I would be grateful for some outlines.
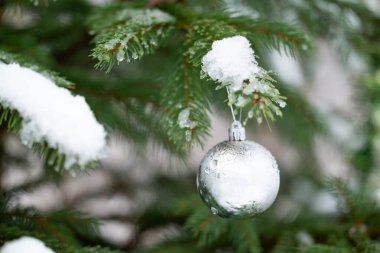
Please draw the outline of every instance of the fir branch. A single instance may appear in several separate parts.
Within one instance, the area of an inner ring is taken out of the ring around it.
[[[155,108],[153,104],[147,104],[143,102],[139,102],[134,99],[130,99],[120,104],[125,118],[118,124],[122,127],[119,128],[126,136],[135,141],[136,144],[143,144],[148,142],[157,141],[155,144],[157,144],[176,155],[183,155],[183,151],[179,145],[169,140],[169,134],[166,130],[166,126],[162,124],[166,116],[162,112],[159,108]]]
[[[200,199],[198,194],[192,194],[188,195],[188,194],[184,196],[178,197],[173,201],[172,200],[171,209],[173,210],[172,213],[175,216],[186,217],[193,213],[191,211],[197,209],[200,205],[204,205],[203,204]]]
[[[22,126],[22,119],[18,112],[6,106],[0,104],[0,125],[2,125],[5,123],[6,123],[8,131],[17,134],[20,130]]]
[[[236,35],[239,35],[239,31],[235,27],[229,26],[223,21],[212,19],[195,19],[190,25],[188,29],[188,37],[189,39],[188,44],[188,48],[186,54],[188,54],[190,63],[195,66],[200,66],[202,57],[208,52],[211,48],[212,43],[216,40],[218,40]]]
[[[153,53],[171,33],[174,28],[173,24],[175,20],[172,16],[158,9],[141,9],[131,8],[127,5],[118,5],[121,9],[115,12],[109,10],[114,10],[115,6],[109,7],[95,14],[90,20],[92,27],[91,33],[95,35],[94,41],[96,45],[92,52],[91,56],[98,61],[95,68],[105,69],[108,73],[115,63],[123,61],[125,59],[128,61],[139,59],[145,55]]]
[[[330,181],[334,190],[335,190],[338,195],[337,195],[342,201],[343,199],[343,206],[339,207],[343,210],[347,210],[348,214],[350,214],[351,217],[353,221],[357,224],[362,224],[363,222],[362,218],[358,216],[357,212],[357,208],[355,204],[354,199],[353,193],[349,190],[348,186],[340,179],[339,178],[335,178]]]
[[[262,48],[270,50],[284,51],[293,56],[305,54],[311,47],[309,39],[301,32],[288,25],[265,20],[246,18],[248,17],[230,18],[222,16],[217,16],[212,18],[206,18],[195,20],[191,23],[189,30],[189,37],[191,38],[189,50],[190,60],[194,65],[200,65],[201,59],[211,47],[212,42],[228,37],[239,35],[247,37],[251,42],[254,48]]]
[[[45,139],[39,142],[34,142],[31,146],[35,153],[39,154],[43,162],[45,168],[47,172],[64,174],[63,173],[67,170],[75,174],[75,169],[80,169],[84,170],[94,166],[95,161],[91,161],[81,167],[74,163],[70,168],[64,168],[66,156],[58,151],[56,147],[49,146],[48,142]],[[15,63],[39,73],[51,80],[55,84],[64,88],[74,88],[74,84],[58,75],[58,74],[26,59],[22,56],[17,54],[12,54],[5,51],[0,51],[0,64],[10,64]],[[24,119],[23,119],[18,111],[4,104],[0,104],[0,125],[6,125],[8,131],[17,135],[19,135],[22,128]]]
[[[186,228],[190,230],[194,237],[198,239],[198,245],[203,246],[211,245],[218,242],[219,239],[229,231],[229,222],[219,217],[212,214],[206,207],[202,206],[197,208],[188,218],[186,222]]]
[[[180,146],[170,141],[166,128],[163,122],[166,116],[162,111],[159,102],[159,89],[147,87],[144,89],[142,84],[138,82],[134,83],[130,82],[131,87],[126,89],[125,86],[121,89],[115,88],[107,88],[103,91],[90,88],[91,85],[79,88],[79,92],[84,92],[88,97],[88,102],[96,113],[100,121],[111,131],[121,134],[127,139],[133,143],[137,151],[145,152],[146,144],[153,144],[153,147],[160,147],[167,151],[176,158],[183,157],[184,153]],[[97,82],[88,81],[96,86]]]
[[[143,1],[129,1],[127,2],[110,4],[96,9],[87,19],[87,23],[91,28],[91,33],[103,31],[101,30],[123,23],[127,20],[131,19],[134,11],[137,10],[142,11],[144,6]]]
[[[375,27],[380,26],[380,18],[365,4],[357,3],[353,1],[343,1],[339,0],[329,1],[323,1],[311,2],[306,5],[297,5],[293,7],[298,18],[304,27],[307,27],[311,33],[318,37],[322,37],[330,41],[340,53],[340,56],[345,64],[348,60],[347,56],[351,54],[353,50],[365,57],[372,55],[377,51],[378,42],[380,35]]]
[[[293,234],[289,231],[285,232],[287,233],[280,234],[275,246],[271,252],[272,253],[290,253],[294,252],[294,247],[295,249],[294,242],[294,238]]]
[[[55,174],[62,174],[69,169],[73,174],[76,169],[86,170],[95,167],[96,163],[95,161],[89,162],[83,168],[78,168],[77,165],[74,165],[70,168],[64,168],[66,156],[58,151],[56,148],[50,147],[46,141],[41,142],[35,142],[32,146],[32,150],[39,155],[42,160],[44,167],[48,173]],[[0,125],[6,124],[8,132],[18,135],[22,127],[23,120],[17,111],[5,106],[0,104]]]
[[[283,116],[280,107],[285,107],[285,97],[281,96],[279,92],[273,84],[276,81],[271,77],[269,72],[259,67],[256,61],[250,62],[251,66],[255,66],[258,70],[254,76],[246,76],[244,80],[235,81],[235,83],[231,83],[231,81],[224,81],[215,76],[211,74],[217,72],[215,70],[223,72],[224,70],[218,69],[217,67],[218,56],[214,54],[214,50],[222,50],[213,48],[217,45],[216,43],[220,43],[218,47],[227,47],[226,45],[234,43],[244,43],[249,49],[247,54],[252,54],[252,57],[256,57],[253,51],[250,47],[250,44],[246,38],[241,36],[233,36],[222,40],[218,40],[211,45],[214,47],[204,56],[195,52],[198,51],[204,53],[205,48],[199,48],[208,44],[207,40],[202,43],[198,40],[193,43],[193,48],[189,50],[189,54],[192,54],[195,65],[197,65],[200,57],[202,57],[202,68],[201,77],[208,77],[213,80],[219,82],[220,85],[216,87],[216,89],[227,88],[228,98],[228,105],[233,107],[235,111],[246,109],[248,112],[244,120],[245,125],[249,118],[255,117],[260,124],[263,119],[275,121],[275,116]],[[207,25],[198,28],[195,24],[194,28],[196,33],[203,35],[207,34],[212,28],[208,29]],[[230,86],[240,87],[231,92]],[[223,59],[223,55],[219,60]],[[219,31],[217,27],[216,32]],[[203,60],[206,58],[206,62]]]
[[[35,214],[35,212],[30,209],[24,209],[16,207],[15,207],[11,209],[10,206],[10,196],[8,195],[3,195],[5,196],[0,196],[0,224],[12,226],[16,226],[22,229],[30,230],[34,228],[35,226],[34,222],[33,222],[32,218]]]
[[[233,220],[222,219],[218,216],[211,214],[210,210],[203,206],[198,208],[191,213],[186,222],[186,228],[190,230],[195,238],[197,239],[199,246],[204,247],[212,245],[224,245],[226,241],[231,242],[235,252],[242,253],[257,253],[261,251],[261,248],[258,235],[251,221]]]
[[[261,252],[260,240],[252,222],[248,221],[244,221],[238,220],[239,221],[235,221],[231,224],[231,228],[229,231],[229,236],[231,239],[233,244],[234,244],[237,253],[257,253]]]
[[[167,130],[170,140],[178,147],[182,150],[187,151],[195,143],[202,143],[204,137],[208,135],[209,127],[209,121],[207,115],[207,111],[209,107],[207,98],[208,94],[207,89],[199,79],[199,71],[191,66],[189,62],[189,58],[187,54],[183,53],[178,62],[173,68],[172,72],[169,76],[165,86],[163,88],[161,94],[161,108],[166,118],[164,118],[164,125]]]
[[[362,185],[359,189],[355,190],[351,189],[346,182],[339,178],[333,178],[328,181],[328,186],[333,192],[341,203],[340,207],[342,211],[346,213],[352,221],[358,225],[362,225],[372,218],[378,211],[379,207],[375,196],[372,190],[365,185]]]
[[[45,168],[47,172],[63,174],[65,170],[64,167],[65,155],[59,153],[57,149],[50,147],[46,142],[39,143],[33,143],[32,150],[40,156],[43,162]],[[22,121],[23,121],[21,117],[17,111],[5,106],[0,104],[0,125],[6,124],[8,131],[17,135],[18,135],[22,127]],[[87,168],[94,165],[90,163],[85,166]]]
[[[166,242],[154,246],[147,249],[136,250],[131,252],[132,253],[195,253],[193,252],[202,253],[208,253],[208,251],[200,249],[193,241],[186,240],[187,238],[181,239],[183,238],[180,238],[176,240],[170,240]]]
[[[87,216],[75,210],[69,209],[63,209],[58,211],[46,214],[40,214],[32,216],[32,222],[34,223],[37,230],[47,234],[51,234],[55,238],[64,243],[77,246],[81,246],[76,236],[83,236],[89,238],[95,238],[98,232],[97,227],[98,223],[94,219]]]
[[[319,245],[315,245],[308,247],[297,252],[304,253],[353,253],[353,251],[344,247],[335,246]]]
[[[114,250],[106,247],[96,246],[90,247],[86,247],[76,246],[64,243],[51,236],[52,235],[31,230],[21,229],[15,226],[11,226],[3,224],[0,224],[0,245],[1,245],[11,240],[17,239],[23,236],[29,236],[40,239],[42,241],[50,248],[54,250],[54,252],[59,253],[121,253],[121,251]]]
[[[9,240],[15,239],[21,236],[28,235],[35,237],[39,237],[49,244],[49,241],[53,242],[59,246],[62,245],[70,245],[70,248],[79,247],[81,246],[77,236],[81,236],[84,238],[94,238],[97,234],[97,222],[93,219],[75,210],[69,209],[65,209],[49,213],[39,213],[32,209],[24,208],[11,207],[9,203],[10,199],[8,195],[0,196],[0,243]],[[59,252],[69,252],[71,251],[56,251]]]
[[[357,191],[354,191],[348,187],[347,183],[338,178],[334,178],[328,182],[333,191],[336,195],[341,204],[340,208],[350,222],[349,235],[355,242],[356,246],[360,252],[365,252],[365,249],[373,247],[372,242],[370,240],[371,236],[375,235],[378,228],[379,228],[380,224],[378,220],[379,207],[378,202],[373,194],[373,191],[362,185]]]
[[[236,27],[240,31],[247,32],[246,36],[252,41],[253,45],[263,47],[269,50],[273,50],[280,51],[284,50],[284,52],[293,56],[306,54],[304,53],[311,49],[310,39],[306,37],[304,33],[294,28],[295,27],[287,24],[260,19],[253,19],[249,17],[238,17],[236,18],[232,18],[226,23],[230,26]]]

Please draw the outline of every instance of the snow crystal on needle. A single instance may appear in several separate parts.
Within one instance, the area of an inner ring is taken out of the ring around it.
[[[181,111],[178,116],[178,123],[181,129],[182,128],[188,128],[192,129],[196,127],[197,123],[193,121],[190,120],[190,110],[191,109],[187,108]]]
[[[249,41],[244,36],[235,36],[212,42],[212,48],[202,59],[202,70],[206,73],[214,80],[224,84],[230,84],[233,91],[242,89],[243,81],[247,79],[253,79],[260,69],[257,63]]]
[[[105,140],[106,134],[104,128],[96,120],[93,113],[82,96],[74,96],[66,89],[57,86],[48,78],[30,69],[14,64],[7,65],[0,63],[0,103],[18,111],[23,120],[23,125],[20,134],[21,139],[23,143],[29,146],[36,142],[46,141],[52,147],[58,149],[59,152],[66,155],[65,166],[67,168],[76,163],[82,166],[88,162],[93,160],[97,160],[103,156],[106,142]]]
[[[25,236],[18,239],[8,242],[0,249],[0,253],[54,253],[54,251],[47,247],[45,245],[43,242],[35,238]]]

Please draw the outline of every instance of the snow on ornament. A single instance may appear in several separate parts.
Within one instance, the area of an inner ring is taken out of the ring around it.
[[[246,218],[253,217],[263,212],[269,208],[276,198],[279,188],[280,180],[278,166],[272,154],[265,148],[259,144],[245,139],[245,130],[241,123],[236,121],[232,125],[229,131],[229,140],[221,142],[209,150],[201,162],[197,178],[197,187],[202,199],[211,210],[213,214],[216,214],[222,217],[237,217]]]
[[[0,249],[0,253],[54,253],[54,251],[49,248],[41,241],[37,239],[32,237],[25,236],[18,239],[5,243],[4,246]]]
[[[5,106],[18,111],[23,121],[20,136],[23,143],[28,146],[32,146],[35,143],[46,141],[50,147],[57,149],[59,153],[66,155],[64,166],[68,170],[72,165],[77,164],[82,167],[89,162],[97,160],[105,156],[106,137],[106,133],[102,125],[97,122],[92,111],[82,96],[73,96],[70,91],[64,88],[56,86],[50,79],[39,73],[31,69],[15,64],[4,64],[0,62],[0,103]]]
[[[248,218],[256,216],[269,208],[277,197],[280,181],[279,169],[275,159],[269,151],[258,143],[246,140],[245,135],[245,130],[240,121],[244,107],[247,114],[244,123],[249,119],[255,117],[260,124],[263,118],[274,120],[274,115],[281,116],[281,108],[286,105],[282,96],[272,83],[274,81],[267,72],[258,65],[255,54],[248,40],[240,35],[216,41],[212,44],[212,48],[202,59],[202,71],[212,79],[220,84],[216,89],[226,87],[229,105],[233,120],[229,133],[229,140],[221,142],[207,152],[200,165],[197,177],[197,188],[205,204],[210,207],[212,213],[224,217],[233,217]],[[237,111],[240,115],[238,121],[235,115]]]

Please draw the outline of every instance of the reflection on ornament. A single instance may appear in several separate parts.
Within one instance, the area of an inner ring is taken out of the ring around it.
[[[218,144],[209,150],[201,162],[197,178],[197,186],[200,194],[203,200],[210,208],[212,213],[224,217],[239,217],[244,218],[253,217],[263,212],[271,206],[277,195],[279,188],[280,180],[278,166],[273,156],[267,149],[255,142],[245,140],[245,131],[240,122],[235,121],[229,130],[229,141],[224,141]]]

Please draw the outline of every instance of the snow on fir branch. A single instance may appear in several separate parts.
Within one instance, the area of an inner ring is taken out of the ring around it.
[[[67,89],[56,86],[52,81],[36,71],[21,66],[15,63],[9,64],[0,63],[0,102],[3,107],[9,108],[18,112],[22,120],[22,125],[19,133],[22,141],[26,145],[30,147],[36,143],[42,143],[46,142],[49,146],[65,156],[63,163],[63,167],[68,169],[75,165],[78,165],[83,168],[90,162],[100,159],[104,156],[106,141],[106,133],[102,125],[97,122],[93,113],[83,97],[79,96],[73,96]]]
[[[110,9],[102,9],[91,18],[92,28],[91,33],[96,35],[95,38],[96,47],[92,50],[91,56],[98,61],[96,68],[105,69],[108,73],[116,62],[136,60],[147,54],[153,53],[160,45],[165,38],[170,34],[173,29],[173,23],[176,19],[168,14],[158,9],[140,9],[132,8],[115,10],[113,7]]]
[[[32,253],[54,253],[54,251],[46,246],[43,242],[35,238],[27,236],[24,236],[20,238],[6,243],[5,244],[1,249],[0,247],[0,253],[21,253],[25,252]]]
[[[275,116],[282,116],[281,108],[285,107],[285,99],[273,85],[275,81],[270,77],[270,73],[259,66],[252,48],[249,41],[244,36],[235,36],[212,42],[212,48],[202,59],[202,77],[207,75],[213,80],[221,84],[215,89],[218,89],[226,87],[228,92],[228,104],[234,108],[235,115],[244,108],[247,112],[244,122],[245,124],[249,118],[255,117],[260,124],[264,118],[274,120]]]
[[[182,58],[174,64],[170,75],[166,81],[166,83],[161,92],[162,96],[160,102],[165,116],[165,127],[171,141],[178,147],[178,151],[187,151],[193,144],[201,142],[205,136],[207,136],[209,129],[209,123],[206,112],[209,107],[209,103],[207,99],[207,92],[204,88],[204,83],[199,78],[199,70],[191,67],[187,56],[182,50]]]
[[[31,59],[19,54],[14,54],[9,52],[2,49],[0,51],[0,61],[1,61],[7,64],[13,63],[17,63],[32,70],[41,74],[51,80],[58,86],[71,89],[75,86],[73,83],[60,76],[59,74],[49,69],[47,69],[35,62],[31,61]]]

